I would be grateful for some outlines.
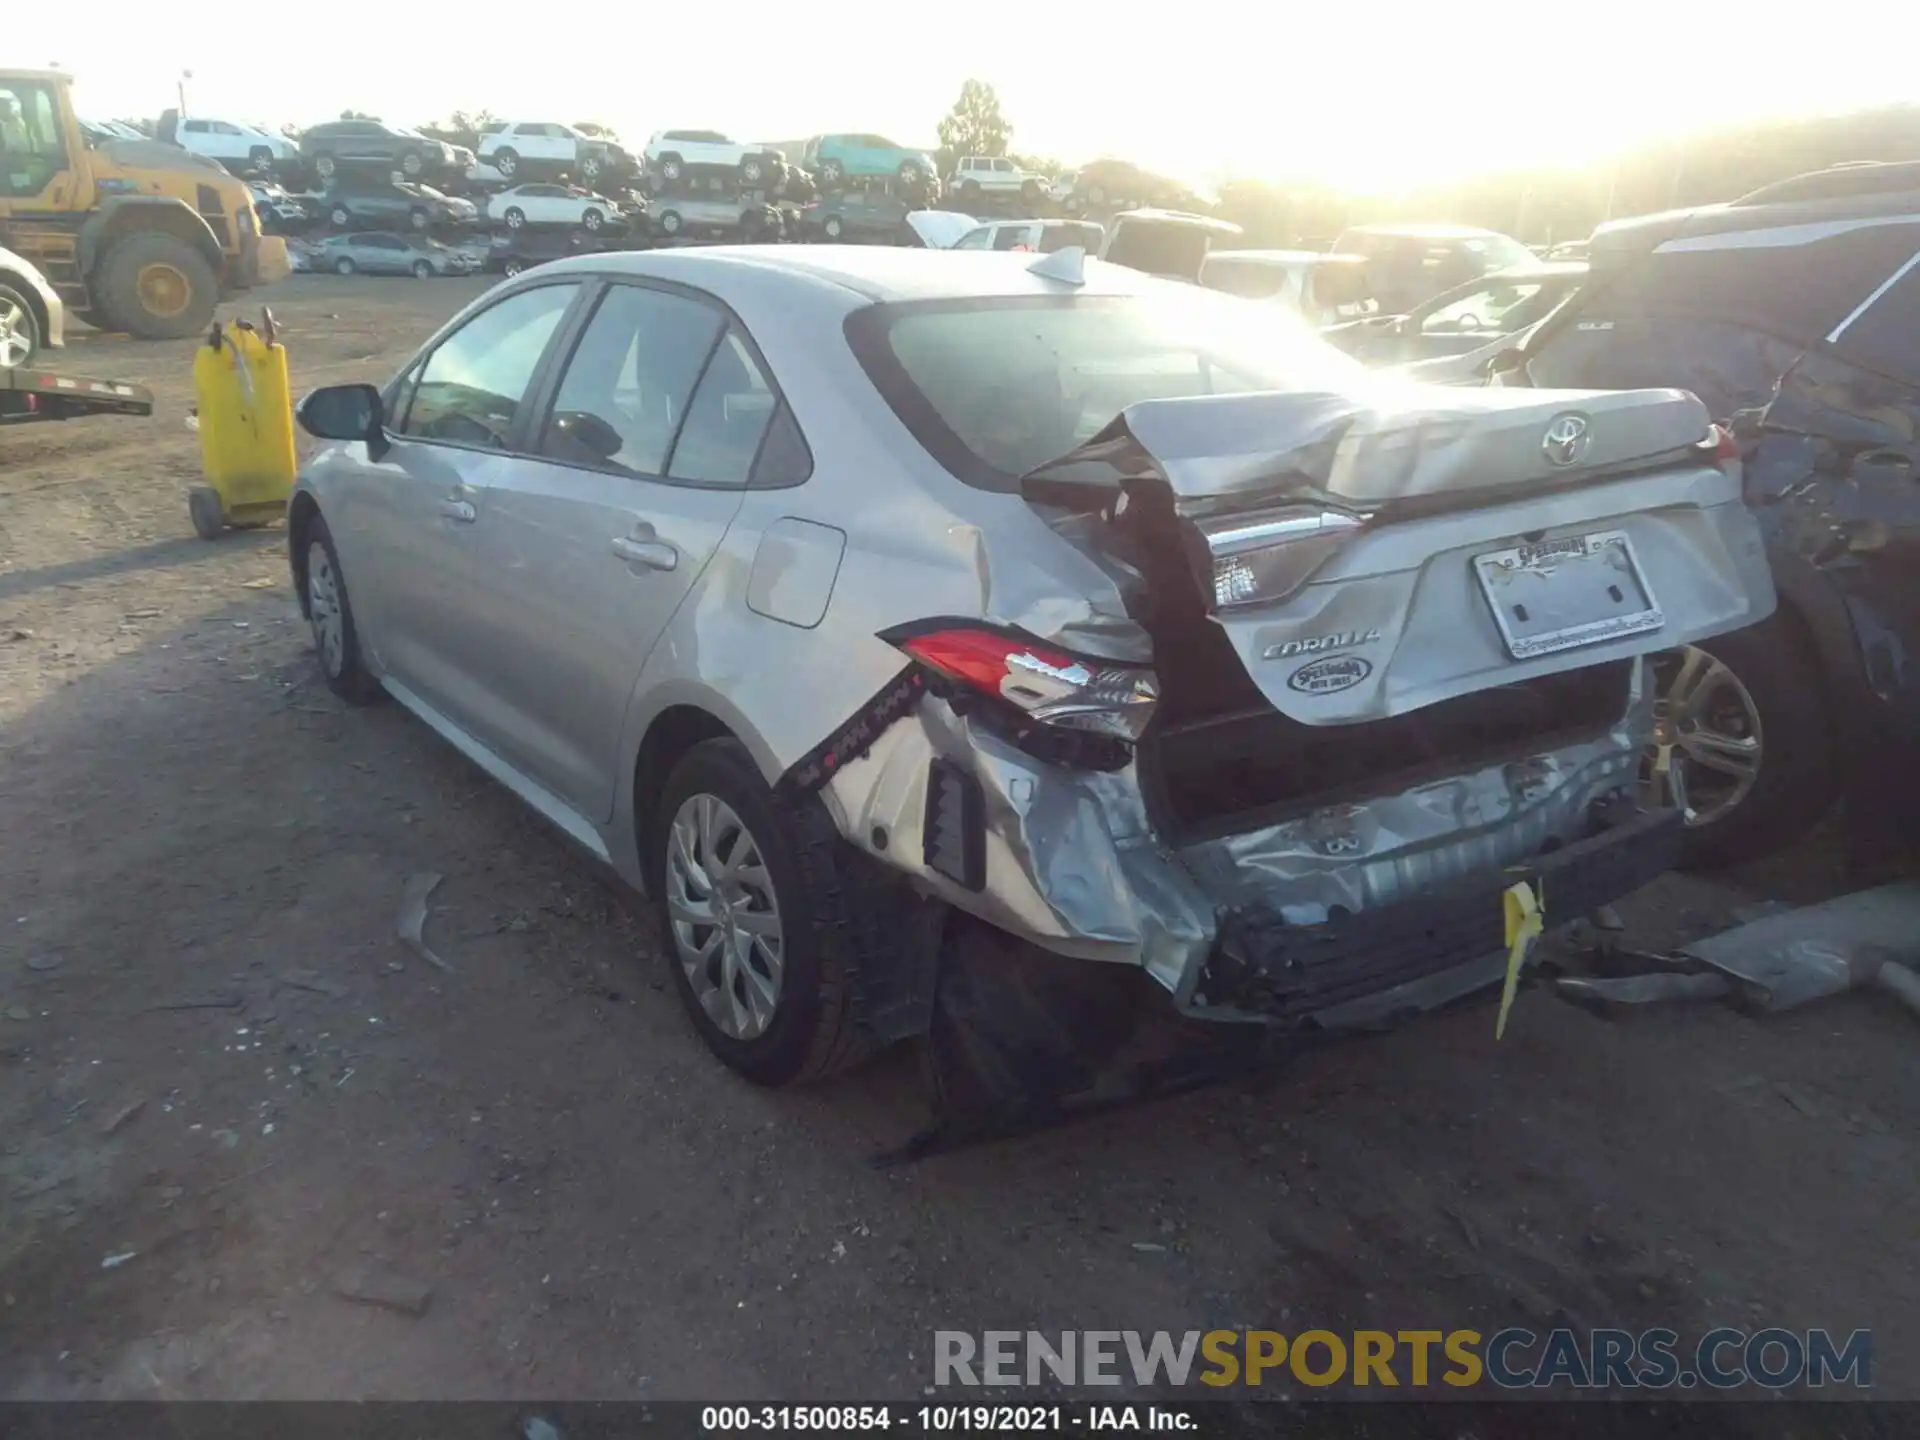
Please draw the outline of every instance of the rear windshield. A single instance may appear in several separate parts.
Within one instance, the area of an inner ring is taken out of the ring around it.
[[[1022,476],[1087,441],[1128,406],[1143,400],[1272,390],[1345,389],[1366,376],[1359,363],[1324,343],[1290,314],[1207,291],[1168,286],[1164,292],[1133,296],[991,298],[871,306],[848,317],[848,340],[875,386],[924,447],[961,480],[984,489],[1013,492]]]
[[[1050,253],[1066,248],[1078,246],[1091,254],[1097,254],[1105,237],[1105,231],[1099,224],[1091,222],[1066,221],[1043,226],[1038,248],[1041,253]]]

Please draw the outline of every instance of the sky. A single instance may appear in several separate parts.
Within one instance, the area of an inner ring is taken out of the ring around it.
[[[51,4],[22,5],[6,26],[10,64],[59,66],[76,74],[78,103],[88,118],[152,117],[174,100],[182,70],[192,114],[307,125],[353,107],[408,126],[485,108],[506,119],[607,122],[635,146],[659,128],[713,128],[759,142],[853,129],[932,148],[937,125],[970,75],[996,86],[1018,150],[1077,164],[1110,153],[1198,184],[1234,177],[1323,180],[1384,192],[1509,166],[1588,165],[1650,139],[1766,114],[1821,113],[1920,97],[1913,67],[1920,17],[1908,0],[1837,0],[1795,8],[1757,0],[1555,0],[1503,7],[1409,3],[1173,6],[1060,4],[973,12],[838,0],[811,7],[740,0],[714,5],[603,3],[345,6],[341,16],[379,15],[366,31],[306,6],[283,7],[279,39],[258,24],[225,24],[205,10],[206,25],[153,25],[151,0],[91,0],[84,28],[60,21]]]

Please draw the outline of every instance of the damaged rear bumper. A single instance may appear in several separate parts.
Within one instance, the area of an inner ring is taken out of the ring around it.
[[[1476,965],[1504,951],[1502,894],[1517,881],[1535,882],[1552,914],[1564,920],[1585,915],[1630,893],[1670,869],[1678,858],[1683,827],[1678,810],[1645,811],[1622,799],[1592,806],[1590,835],[1517,865],[1487,870],[1433,893],[1311,925],[1294,925],[1270,908],[1251,908],[1226,915],[1218,943],[1202,969],[1189,1007],[1199,1012],[1222,1005],[1237,1013],[1291,1021],[1315,1020],[1328,1026],[1377,1023],[1399,1011],[1421,1011],[1484,983],[1502,967]],[[1461,984],[1444,983],[1450,972]]]
[[[933,695],[920,696],[880,733],[860,736],[860,757],[839,767],[820,791],[844,836],[937,897],[1023,940],[1060,954],[1145,968],[1185,1015],[1217,1021],[1347,1023],[1336,1011],[1374,1000],[1392,1010],[1432,1008],[1485,981],[1473,978],[1502,948],[1500,892],[1519,877],[1541,877],[1549,927],[1619,898],[1670,867],[1679,832],[1671,815],[1642,815],[1634,802],[1639,756],[1651,727],[1651,691],[1643,665],[1636,664],[1615,722],[1477,758],[1372,795],[1310,805],[1239,833],[1176,841],[1152,819],[1136,766],[1101,772],[1042,762]]]

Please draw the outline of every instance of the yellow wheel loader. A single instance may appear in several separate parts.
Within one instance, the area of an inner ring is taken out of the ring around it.
[[[206,332],[219,300],[282,278],[291,271],[284,240],[261,236],[248,185],[202,157],[155,141],[105,140],[90,144],[76,116],[71,97],[72,77],[60,71],[0,69],[0,244],[34,262],[75,316],[98,328],[149,338],[177,338]]]

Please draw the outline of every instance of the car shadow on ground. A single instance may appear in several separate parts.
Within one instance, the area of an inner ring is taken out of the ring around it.
[[[171,538],[50,566],[0,573],[0,600],[8,600],[56,586],[71,586],[87,581],[130,574],[138,571],[193,566],[209,558],[208,541],[197,538]],[[230,551],[282,552],[286,544],[283,531],[265,529],[231,532],[215,542]]]
[[[13,1217],[0,1239],[0,1395],[169,1397],[914,1397],[929,1382],[934,1328],[1379,1328],[1762,1323],[1911,1330],[1920,1320],[1909,1200],[1920,1099],[1910,1082],[1911,1021],[1858,996],[1765,1023],[1701,1009],[1609,1025],[1528,990],[1502,1043],[1483,1004],[1371,1041],[1312,1051],[1261,1086],[1232,1085],[1026,1139],[881,1171],[868,1163],[927,1119],[912,1055],[901,1051],[819,1090],[772,1094],[738,1081],[707,1055],[680,1010],[651,923],[510,797],[393,704],[350,710],[320,685],[290,596],[258,592],[65,685],[9,727],[0,793],[0,894],[9,922],[0,974],[0,1183]],[[1628,908],[1676,935],[1723,924],[1726,888],[1674,880]],[[402,884],[422,871],[441,875],[425,933],[442,969],[394,938]]]

